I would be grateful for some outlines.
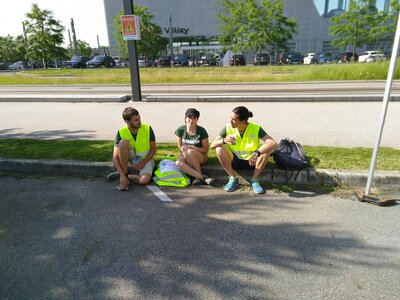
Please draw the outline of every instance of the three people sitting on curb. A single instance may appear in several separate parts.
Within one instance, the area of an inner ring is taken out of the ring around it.
[[[255,193],[265,193],[264,188],[260,185],[259,178],[266,166],[270,155],[277,146],[276,141],[266,133],[261,126],[247,121],[254,115],[245,106],[235,107],[230,116],[230,122],[221,131],[218,136],[211,144],[211,148],[215,148],[219,160],[229,177],[229,182],[223,187],[226,192],[233,192],[239,183],[237,170],[254,170],[253,174],[250,180],[250,184]],[[141,122],[139,112],[131,107],[127,107],[123,112],[122,116],[127,126],[118,129],[114,144],[113,163],[117,171],[108,175],[107,180],[120,179],[119,190],[128,190],[129,180],[139,184],[149,184],[155,165],[154,158],[157,148],[154,133],[150,125]],[[193,185],[210,184],[215,180],[201,172],[201,165],[207,162],[208,158],[207,154],[210,147],[206,130],[197,124],[200,114],[195,108],[188,108],[185,114],[185,124],[176,128],[177,143],[181,154],[176,161],[176,165],[185,173],[193,177]],[[129,163],[131,163],[138,174],[129,174]]]
[[[258,194],[265,192],[264,188],[260,185],[259,178],[266,166],[269,159],[270,154],[276,149],[277,145],[276,141],[266,133],[264,129],[259,125],[249,122],[248,119],[253,117],[253,113],[243,106],[235,107],[230,116],[230,121],[220,132],[218,137],[211,143],[211,148],[216,148],[216,154],[222,166],[229,176],[229,181],[224,187],[225,191],[230,192],[234,191],[236,187],[239,183],[237,170],[254,170],[253,174],[250,180],[250,184],[254,192]],[[264,143],[260,143],[261,139]]]

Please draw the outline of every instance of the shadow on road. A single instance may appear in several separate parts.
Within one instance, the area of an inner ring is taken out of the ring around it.
[[[274,299],[276,291],[269,283],[280,272],[330,277],[339,270],[343,271],[358,266],[367,266],[377,271],[398,269],[400,266],[384,260],[396,250],[386,247],[378,247],[369,245],[355,237],[353,233],[337,229],[335,222],[302,222],[302,206],[313,205],[311,202],[271,195],[257,196],[244,192],[228,194],[216,189],[172,189],[167,192],[175,201],[171,203],[162,203],[144,187],[137,186],[125,193],[118,192],[114,183],[74,179],[39,179],[0,177],[0,287],[0,299],[32,298],[61,299],[183,298],[188,299],[201,298]]]

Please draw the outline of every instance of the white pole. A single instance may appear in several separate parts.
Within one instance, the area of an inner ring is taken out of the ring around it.
[[[378,132],[377,138],[371,162],[370,167],[367,183],[364,194],[368,196],[370,192],[373,177],[377,158],[380,144],[384,125],[387,111],[390,94],[393,80],[399,47],[400,35],[400,12],[398,18],[397,25],[393,47],[392,52],[386,84],[384,96],[383,101],[383,108],[381,113],[380,126]]]

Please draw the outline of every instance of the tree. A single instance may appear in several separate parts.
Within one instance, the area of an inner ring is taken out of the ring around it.
[[[22,35],[19,35],[15,38],[9,35],[2,37],[0,37],[0,61],[5,61],[9,62],[22,61],[24,60],[25,48],[25,44],[24,39]]]
[[[288,41],[292,39],[297,24],[295,20],[284,16],[284,6],[281,0],[272,1],[264,0],[245,0],[241,1],[233,0],[224,0],[219,3],[225,12],[224,14],[217,14],[217,18],[220,22],[219,28],[222,33],[219,38],[220,44],[235,52],[244,52],[248,50],[253,50],[257,52],[265,51],[271,53],[275,48],[286,49]]]
[[[165,49],[168,42],[165,38],[161,37],[162,32],[161,27],[151,21],[155,15],[150,14],[147,7],[140,6],[135,4],[134,6],[135,15],[139,16],[140,22],[140,33],[141,39],[137,41],[137,51],[140,56],[153,56],[158,55],[161,51]],[[123,38],[122,34],[121,21],[121,15],[123,15],[123,11],[121,10],[118,15],[113,17],[114,22],[113,26],[115,30],[114,33],[116,44],[115,50],[122,59],[128,59],[128,53],[127,42]]]
[[[92,54],[92,49],[88,43],[84,41],[77,39],[77,46],[79,55],[84,56],[88,56],[89,58]]]
[[[32,11],[26,14],[28,20],[24,21],[28,47],[27,50],[27,56],[33,60],[42,61],[45,69],[46,63],[50,60],[56,59],[66,51],[60,46],[64,40],[63,34],[64,28],[59,21],[55,20],[52,11],[40,9],[37,4],[32,4]]]
[[[344,49],[349,46],[351,47],[354,53],[356,47],[360,47],[367,44],[375,44],[382,37],[385,32],[384,26],[385,19],[382,13],[378,13],[374,0],[355,0],[350,2],[349,10],[340,15],[332,17],[331,21],[330,34],[336,36],[332,41],[333,45]]]

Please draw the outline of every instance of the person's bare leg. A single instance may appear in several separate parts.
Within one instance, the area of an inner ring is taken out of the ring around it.
[[[239,175],[234,171],[232,167],[233,153],[229,151],[224,147],[216,147],[216,153],[219,161],[222,166],[225,170],[229,176],[233,176],[235,177]]]
[[[119,144],[119,161],[122,168],[125,174],[128,173],[129,152],[131,148],[130,143],[126,140],[121,140]]]
[[[190,166],[186,163],[184,158],[181,156],[176,160],[176,164],[180,170],[181,170],[185,173],[196,178],[202,179],[203,178],[203,174]]]
[[[263,154],[257,159],[256,163],[252,178],[251,179],[255,178],[259,178],[264,170],[267,164],[269,159],[269,155],[265,154]]]

